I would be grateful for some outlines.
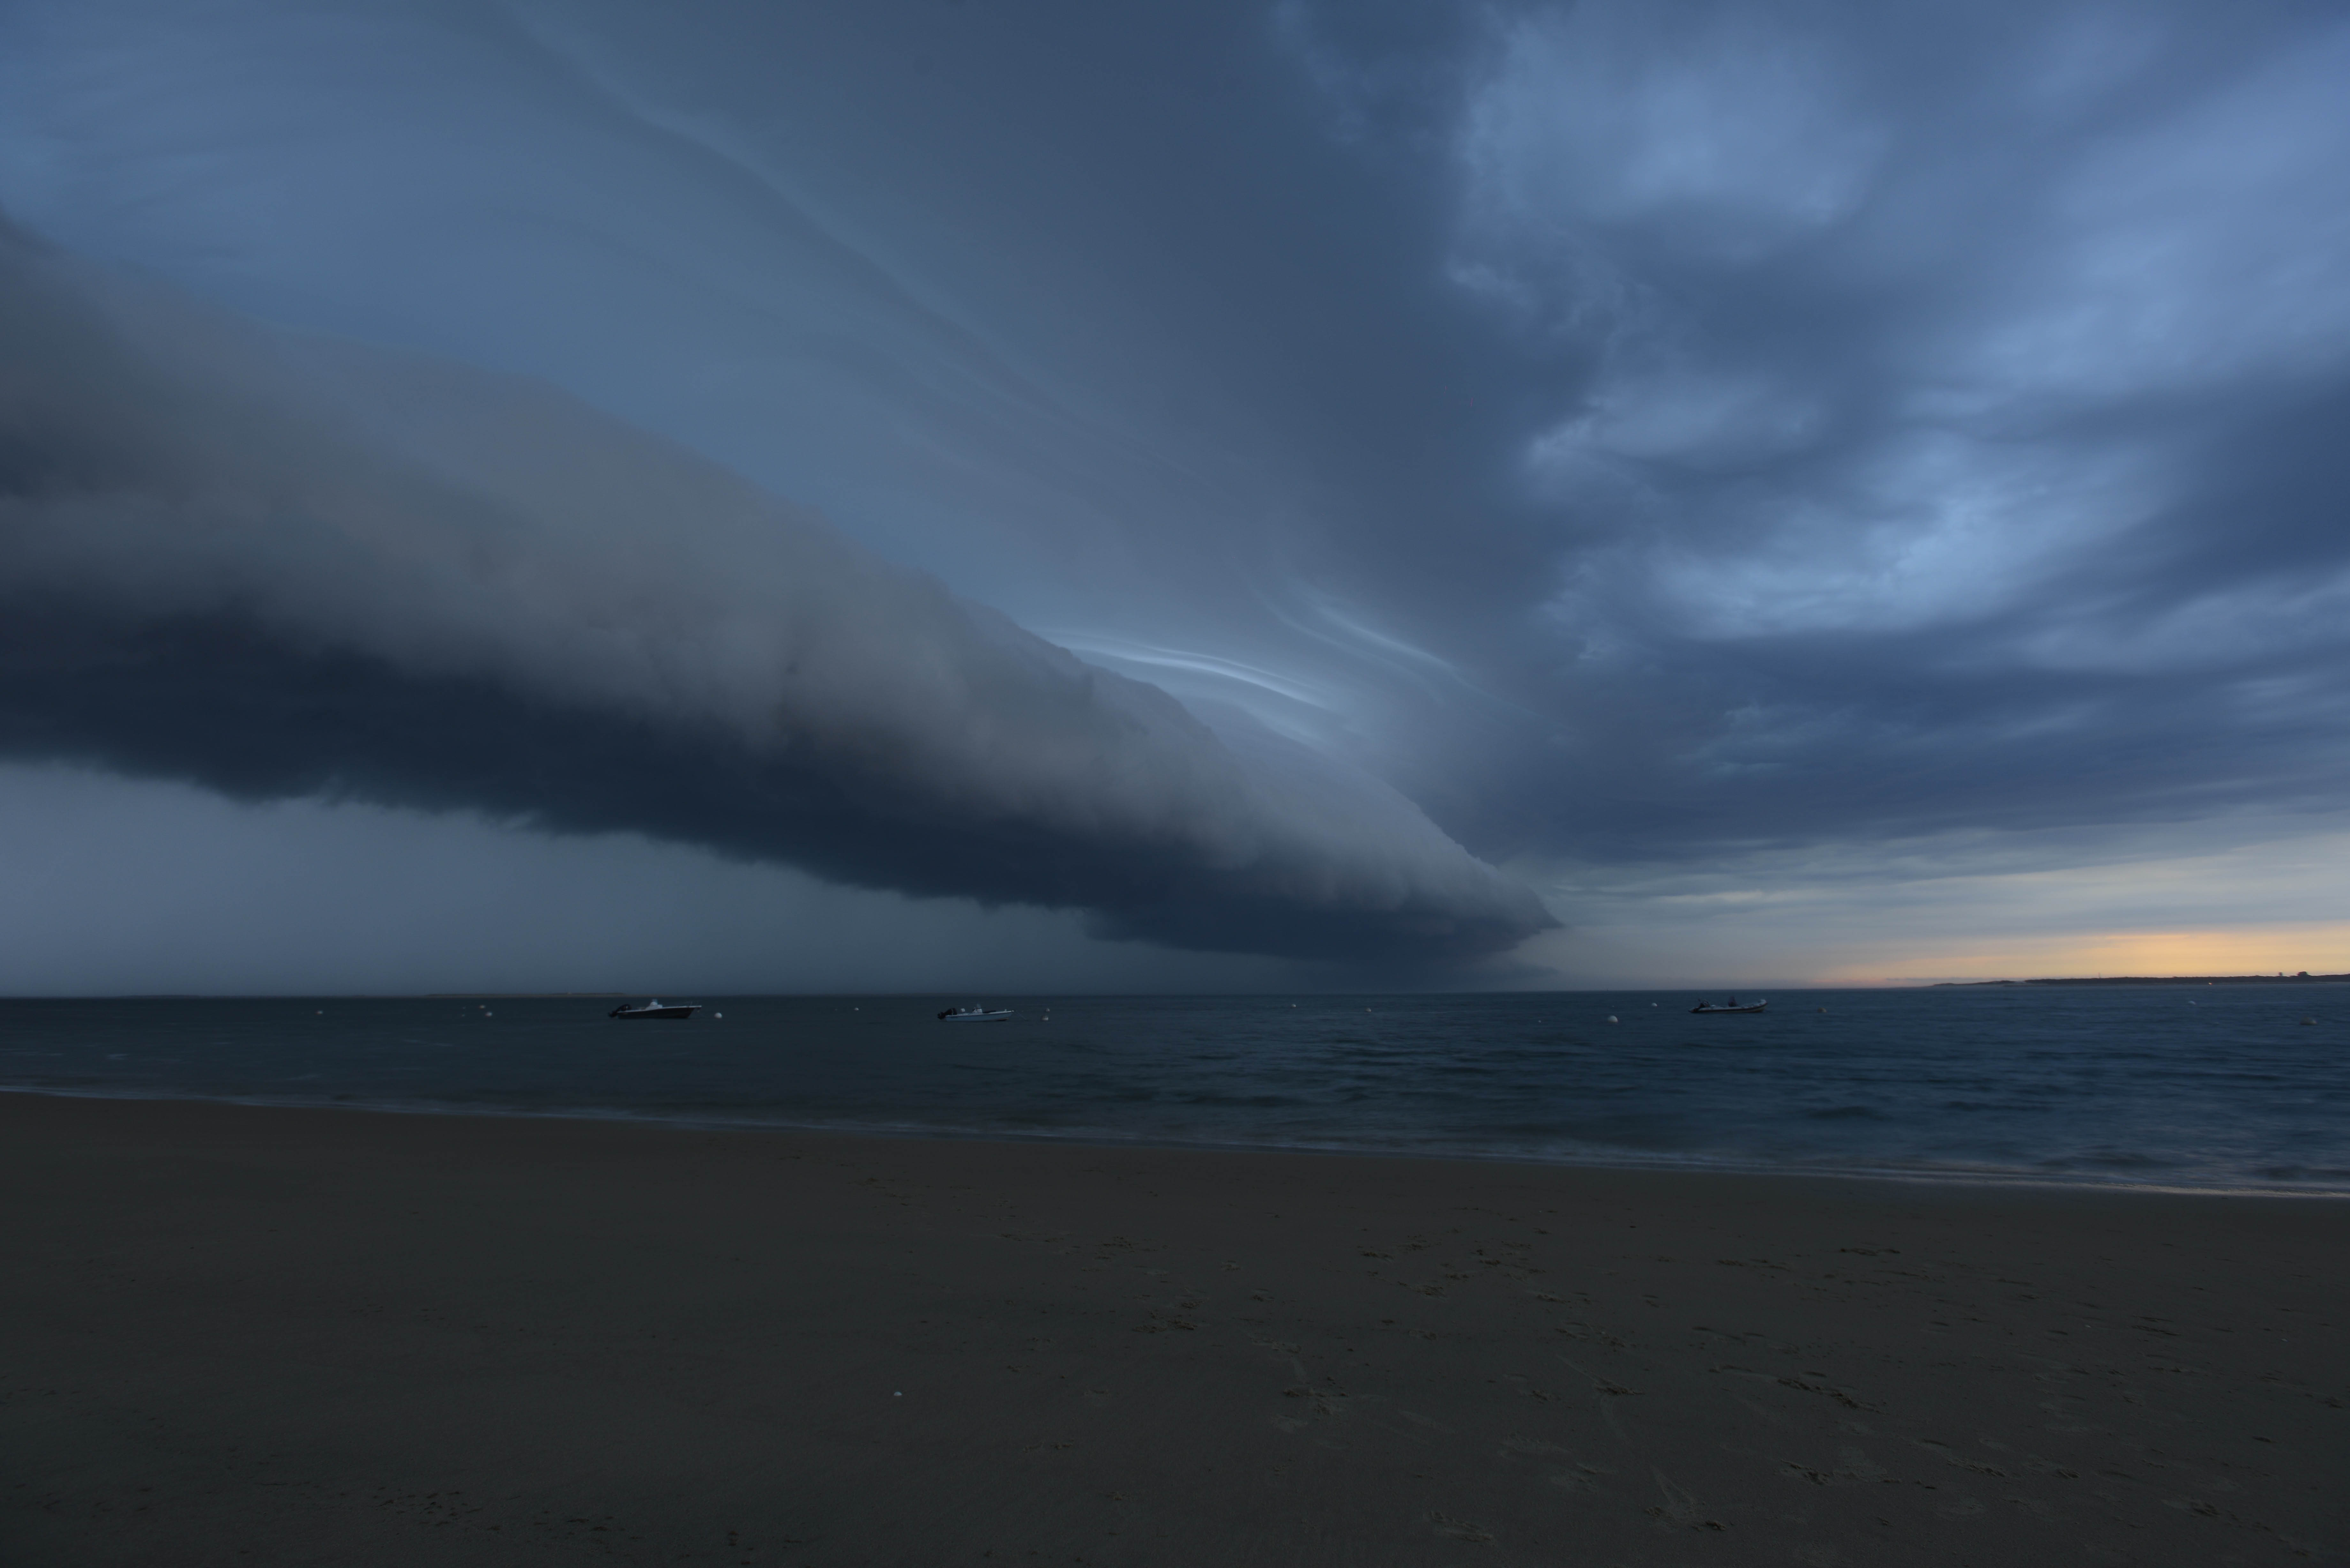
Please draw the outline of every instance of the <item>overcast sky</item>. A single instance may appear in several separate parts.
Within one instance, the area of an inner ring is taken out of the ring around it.
[[[2350,8],[2336,5],[1064,4],[21,0],[0,10],[0,990],[1087,987],[1831,981],[2137,970],[2350,969],[2341,867],[2350,841]]]

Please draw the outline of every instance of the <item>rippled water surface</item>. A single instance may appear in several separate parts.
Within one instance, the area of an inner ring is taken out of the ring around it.
[[[1692,1016],[1679,992],[1330,997],[987,999],[1018,1011],[1010,1023],[941,1025],[931,1015],[953,998],[707,998],[703,1014],[685,1023],[608,1022],[599,999],[0,1001],[0,1085],[61,1092],[523,1114],[590,1114],[699,1122],[1479,1155],[1607,1164],[1665,1163],[2350,1191],[2350,986],[2282,983],[2218,987],[1970,988],[1777,994],[1762,1016]]]

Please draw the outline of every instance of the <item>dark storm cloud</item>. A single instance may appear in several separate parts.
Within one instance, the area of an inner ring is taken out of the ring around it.
[[[31,8],[12,49],[0,194],[74,248],[151,268],[253,314],[528,372],[823,511],[868,550],[922,568],[1052,642],[1173,694],[1254,777],[1382,778],[1475,854],[1541,868],[1819,861],[1847,879],[1875,845],[1946,836],[2002,867],[2008,834],[2043,862],[2106,855],[2129,826],[2340,809],[2350,628],[2350,16],[2333,5],[1422,5],[691,4],[221,5],[203,12],[121,1]],[[1121,827],[1077,857],[1102,907],[1143,908],[1118,878],[1166,875]],[[727,844],[751,813],[716,761],[691,770],[713,798],[672,805]],[[954,659],[1051,659],[976,613]],[[481,709],[468,734],[519,737],[568,711],[542,703],[519,725]],[[588,704],[578,722],[606,738],[646,719]],[[1040,897],[976,870],[935,884]],[[1362,820],[1418,822],[1390,799]],[[632,821],[608,803],[566,821]],[[555,810],[512,787],[505,809]]]
[[[1268,732],[1215,734],[1160,691],[1080,662],[703,462],[554,395],[448,365],[265,337],[145,287],[106,280],[16,235],[0,235],[0,364],[5,364],[0,735],[16,756],[77,758],[262,797],[320,794],[487,811],[566,832],[627,829],[799,866],[864,886],[1096,910],[1104,933],[1181,946],[1322,958],[1444,961],[1503,949],[1547,922],[1532,896],[1465,855],[1398,794]]]
[[[1581,822],[1552,821],[1549,841],[1606,854],[1606,833],[1669,854],[1771,841],[2199,816],[2232,810],[2340,805],[2350,492],[2338,442],[2350,387],[2350,132],[2330,107],[2350,83],[2350,29],[2338,8],[1668,6],[1596,5],[1502,13],[1451,124],[1459,202],[1446,255],[1451,278],[1558,363],[1555,413],[1523,435],[1516,455],[1526,500],[1561,528],[1558,570],[1531,644],[1572,654],[1550,671]]]

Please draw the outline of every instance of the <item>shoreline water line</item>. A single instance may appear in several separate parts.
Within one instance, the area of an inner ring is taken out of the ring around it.
[[[151,1105],[181,1105],[486,1121],[564,1122],[666,1131],[811,1136],[884,1142],[963,1142],[1067,1147],[1472,1164],[1584,1170],[1893,1184],[1938,1189],[2009,1191],[2105,1192],[2182,1197],[2350,1199],[2350,1180],[2338,1187],[2178,1183],[2099,1173],[2067,1174],[2015,1169],[1770,1164],[1693,1155],[1641,1158],[1605,1152],[1585,1154],[1437,1146],[1410,1147],[1326,1142],[1174,1139],[1096,1129],[1056,1131],[972,1126],[853,1123],[664,1114],[597,1106],[517,1107],[442,1102],[411,1103],[147,1094],[0,1085],[0,1095]]]

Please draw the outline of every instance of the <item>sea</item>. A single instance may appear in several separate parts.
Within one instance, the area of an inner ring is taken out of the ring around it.
[[[611,997],[518,997],[0,1000],[0,1088],[53,1094],[494,1116],[596,1117],[701,1127],[813,1128],[870,1134],[1334,1151],[1638,1167],[1886,1176],[1926,1181],[2124,1184],[2171,1189],[2350,1195],[2350,985],[2280,982],[2206,986],[2001,986],[1773,992],[1764,1014],[1692,1015],[1690,994],[1645,992],[1442,995],[679,997],[705,1004],[686,1023],[610,1021]],[[934,1014],[965,1002],[1014,1009],[1007,1023],[941,1023]]]

